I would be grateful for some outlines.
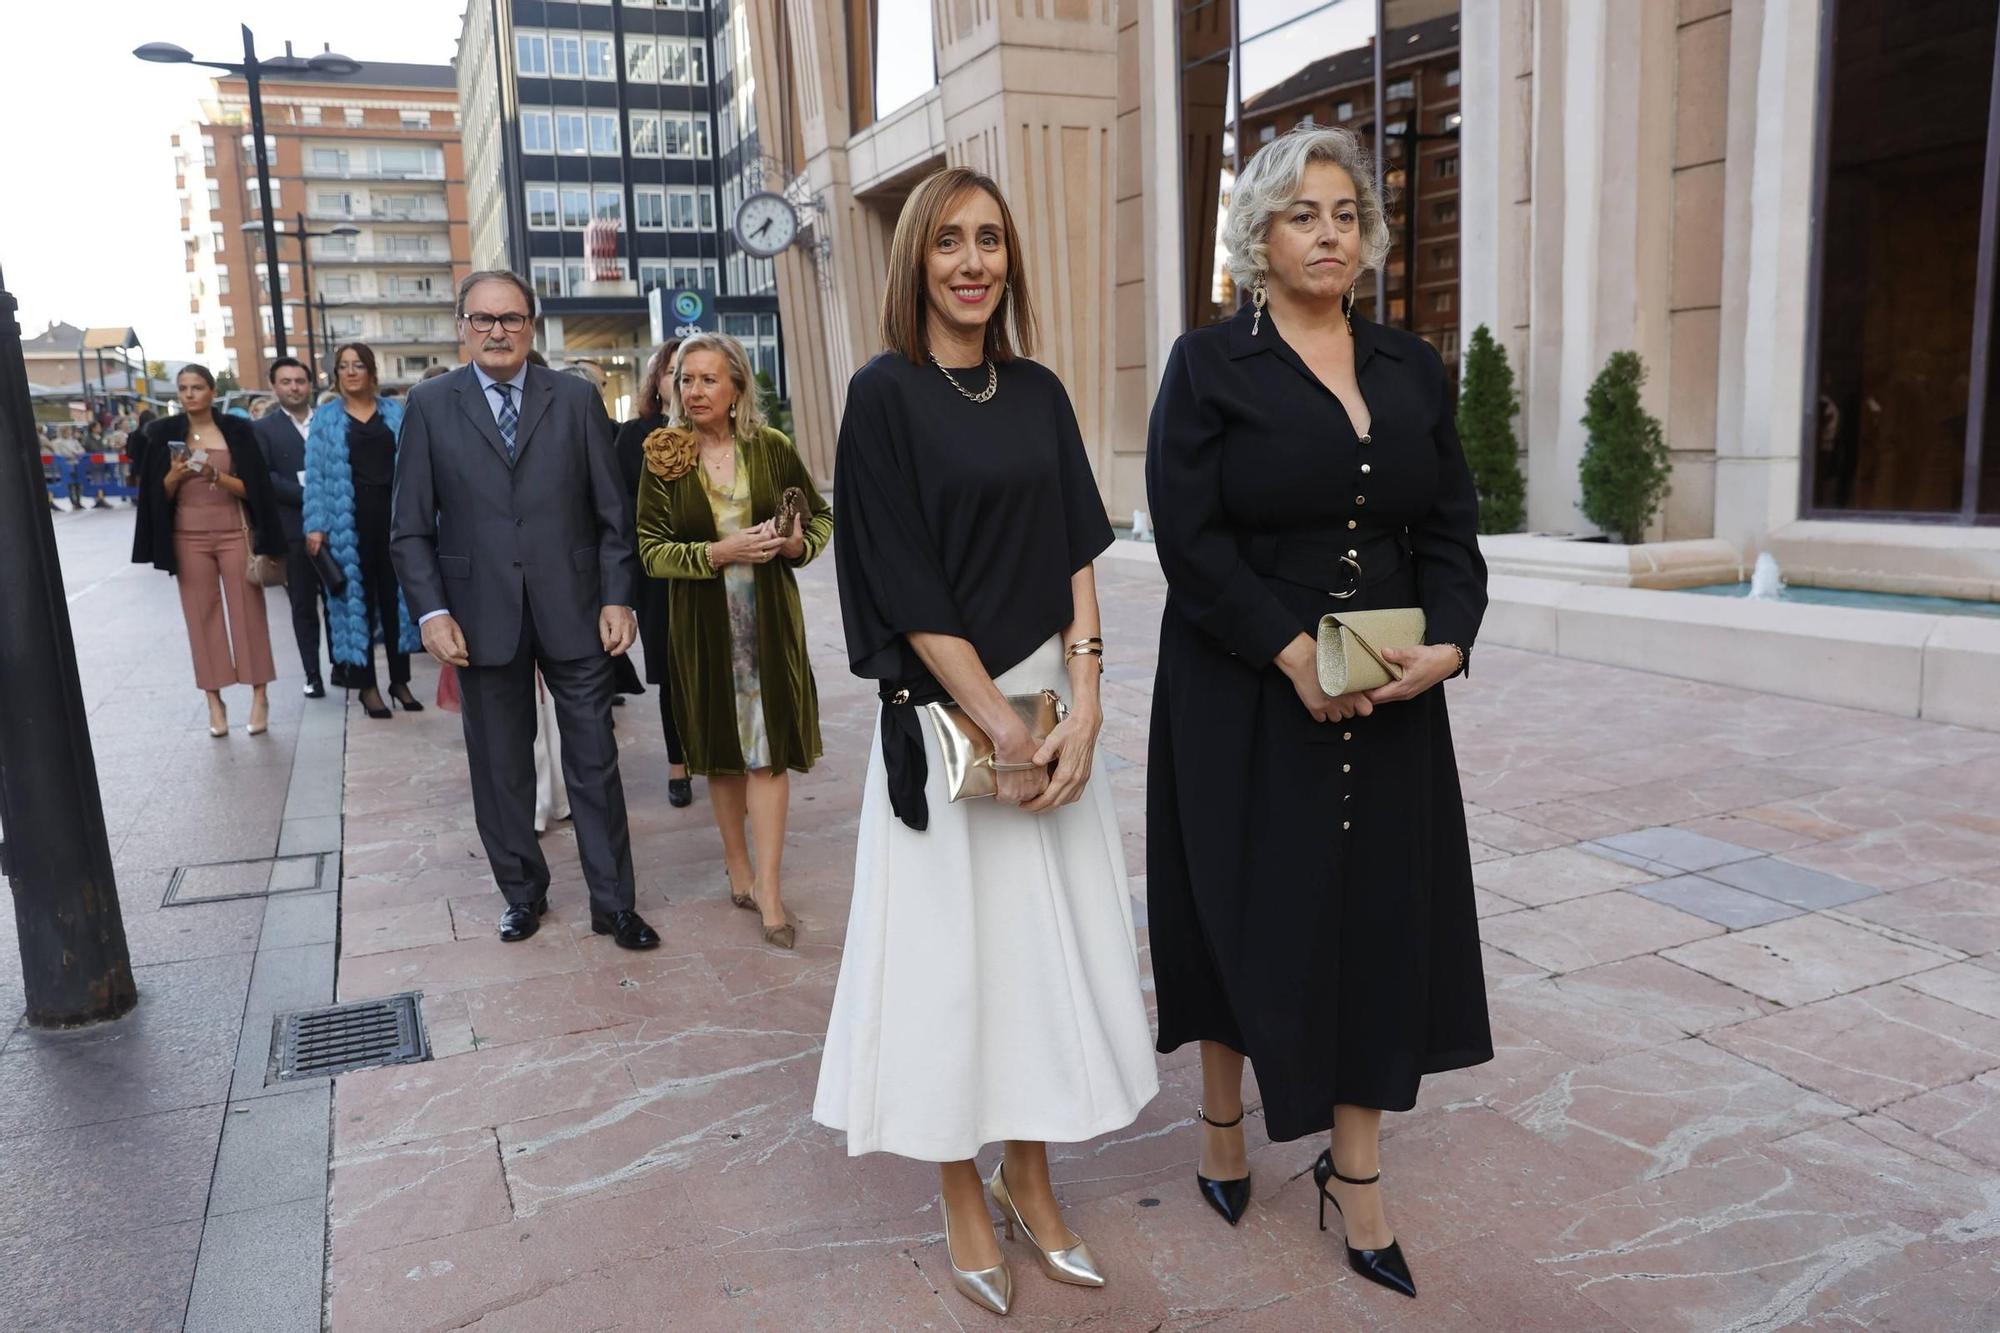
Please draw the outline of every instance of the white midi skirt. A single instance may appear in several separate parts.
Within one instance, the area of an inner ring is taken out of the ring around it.
[[[846,1133],[850,1156],[879,1151],[941,1163],[972,1158],[984,1145],[1010,1139],[1079,1143],[1131,1123],[1158,1089],[1155,1054],[1140,989],[1133,920],[1112,793],[1099,765],[1077,802],[1037,815],[987,799],[949,803],[938,752],[926,724],[928,831],[911,830],[891,810],[878,734],[873,744],[858,832],[851,912],[813,1110],[815,1121]],[[1004,693],[1069,692],[1060,640],[1052,640],[995,682]]]

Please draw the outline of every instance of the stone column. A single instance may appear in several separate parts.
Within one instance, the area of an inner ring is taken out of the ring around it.
[[[1533,0],[1494,0],[1461,8],[1461,173],[1460,296],[1464,342],[1482,323],[1506,349],[1519,387],[1526,368],[1530,310],[1530,238],[1533,232],[1534,92],[1535,86]],[[1527,439],[1525,410],[1516,430]]]
[[[1747,560],[1761,550],[1771,530],[1798,517],[1800,498],[1800,456],[1810,400],[1805,383],[1807,292],[1811,274],[1811,220],[1820,18],[1817,0],[1736,0],[1732,24],[1721,333],[1717,395],[1715,535],[1738,545]]]

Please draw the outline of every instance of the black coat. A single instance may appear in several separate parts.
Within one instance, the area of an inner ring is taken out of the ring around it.
[[[1369,437],[1358,437],[1339,401],[1284,341],[1267,311],[1255,336],[1248,307],[1234,320],[1184,335],[1173,350],[1152,416],[1146,477],[1167,584],[1149,748],[1148,911],[1163,1052],[1195,1039],[1218,1040],[1251,1058],[1274,1141],[1327,1129],[1337,1102],[1401,1111],[1413,1106],[1420,1076],[1492,1058],[1467,839],[1443,686],[1345,722],[1315,723],[1273,658],[1326,612],[1421,605],[1431,641],[1470,650],[1485,608],[1485,567],[1476,544],[1476,494],[1454,430],[1448,381],[1436,352],[1414,335],[1354,320],[1357,379],[1372,418]],[[1348,554],[1364,567],[1360,593],[1344,601],[1328,595],[1349,588]]]
[[[174,545],[175,509],[164,490],[164,478],[171,460],[169,445],[186,439],[187,417],[179,414],[155,419],[143,429],[143,447],[127,451],[134,456],[139,473],[136,520],[132,561],[171,573],[178,572]],[[256,437],[253,421],[240,415],[218,410],[213,414],[231,454],[231,472],[243,481],[255,553],[280,557],[287,555],[288,546],[264,453]]]
[[[643,575],[639,578],[635,609],[647,683],[665,685],[670,675],[668,633],[668,593],[666,581]],[[641,417],[619,427],[615,443],[621,476],[628,490],[635,526],[637,498],[644,467],[644,440],[653,430],[665,425],[665,416]]]

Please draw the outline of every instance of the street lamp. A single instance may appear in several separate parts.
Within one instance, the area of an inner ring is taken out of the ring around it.
[[[359,62],[328,50],[303,59],[290,54],[262,62],[257,57],[252,30],[242,25],[243,58],[240,62],[198,61],[187,50],[171,43],[153,42],[137,47],[132,54],[144,61],[167,64],[189,63],[225,71],[245,78],[250,106],[265,248],[267,282],[273,313],[274,343],[279,356],[287,353],[283,308],[278,269],[276,238],[261,96],[261,79],[264,75],[289,76],[346,77],[362,68]]]
[[[303,302],[305,309],[308,350],[308,359],[315,385],[319,375],[316,346],[314,305],[315,293],[310,277],[309,256],[309,240],[328,237],[348,237],[361,235],[361,228],[345,224],[322,231],[309,231],[306,226],[304,212],[295,214],[296,230],[292,233],[277,233],[298,238],[300,248],[301,276],[304,291]],[[262,228],[260,223],[246,222],[241,225],[242,232],[253,232]],[[274,327],[280,317],[274,312]],[[280,355],[285,354],[280,346]]]

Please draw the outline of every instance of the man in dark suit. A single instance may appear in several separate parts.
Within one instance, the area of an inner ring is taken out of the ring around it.
[[[612,657],[626,652],[636,638],[636,540],[605,415],[590,384],[529,364],[535,307],[533,288],[512,272],[472,273],[458,288],[456,317],[467,366],[420,384],[410,393],[398,443],[391,552],[407,603],[431,656],[458,669],[477,825],[497,884],[508,902],[498,933],[508,943],[532,936],[546,907],[550,875],[533,824],[537,669],[556,706],[564,772],[595,929],[627,948],[652,948],[660,939],[637,912],[626,810],[611,719]]]
[[[306,680],[304,692],[309,699],[326,697],[320,666],[320,632],[325,613],[325,594],[305,546],[302,517],[305,440],[313,412],[314,386],[310,371],[298,359],[287,356],[272,362],[267,376],[278,405],[255,422],[253,429],[263,449],[288,546],[287,590],[292,612],[292,624]]]

